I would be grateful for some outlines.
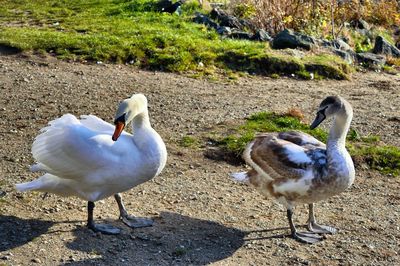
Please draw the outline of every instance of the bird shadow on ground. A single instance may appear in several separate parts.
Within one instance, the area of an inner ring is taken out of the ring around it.
[[[43,234],[47,233],[49,229],[54,223],[50,221],[46,221],[35,219],[23,219],[18,217],[12,216],[8,216],[0,215],[0,223],[1,227],[0,234],[0,252],[6,251],[23,245],[33,240]]]
[[[153,227],[133,229],[117,225],[124,228],[120,235],[115,236],[96,234],[84,227],[78,228],[74,231],[75,239],[71,242],[66,244],[68,248],[87,253],[90,258],[82,261],[65,261],[63,265],[176,265],[203,265],[218,261],[231,256],[244,244],[246,232],[211,221],[199,219],[170,212],[163,212],[156,218]]]
[[[246,233],[247,237],[243,240],[247,241],[264,240],[268,239],[281,238],[289,237],[291,235],[289,234],[276,234],[276,231],[290,230],[289,229],[288,227],[280,227],[278,228],[264,229],[258,230],[254,230],[246,231]],[[254,234],[258,235],[255,237],[250,237],[248,236]]]

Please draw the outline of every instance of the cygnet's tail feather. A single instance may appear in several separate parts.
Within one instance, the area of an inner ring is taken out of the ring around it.
[[[240,172],[236,173],[231,173],[230,176],[236,181],[243,183],[248,183],[249,181],[249,177],[247,173],[248,172]]]

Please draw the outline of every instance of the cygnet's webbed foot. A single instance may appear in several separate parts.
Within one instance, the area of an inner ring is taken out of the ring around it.
[[[324,238],[323,237],[311,232],[298,232],[293,222],[292,215],[293,217],[293,212],[291,208],[288,208],[287,211],[287,217],[288,219],[291,232],[291,235],[294,239],[303,243],[312,244],[316,243],[322,240]]]
[[[294,239],[303,243],[312,244],[319,242],[323,240],[323,237],[320,236],[316,234],[308,232],[296,232],[298,231],[294,232],[291,235]]]
[[[115,235],[120,234],[121,230],[121,229],[118,228],[108,224],[100,224],[90,223],[87,225],[92,231],[96,232],[100,232],[103,234],[111,235]]]
[[[149,227],[153,225],[154,221],[151,219],[150,218],[136,217],[129,215],[121,215],[120,218],[126,225],[132,228],[138,228],[145,227]]]
[[[320,225],[314,222],[309,222],[308,225],[308,229],[311,233],[312,232],[320,234],[333,234],[337,233],[337,229],[336,229],[333,227],[324,225]]]

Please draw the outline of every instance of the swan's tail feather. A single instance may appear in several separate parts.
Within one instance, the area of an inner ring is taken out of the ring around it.
[[[30,171],[33,172],[46,171],[46,167],[42,164],[41,163],[37,163],[35,164],[30,166]]]
[[[230,175],[235,181],[243,183],[249,183],[249,177],[247,172],[240,172],[236,173],[231,173]]]
[[[53,192],[59,189],[58,184],[60,183],[60,179],[56,176],[49,174],[45,174],[37,179],[30,182],[21,183],[15,185],[17,190],[21,192],[34,190],[38,191],[49,192]]]
[[[35,190],[39,188],[40,188],[40,183],[39,185],[36,179],[35,181],[23,183],[17,184],[15,185],[17,190],[20,192]]]

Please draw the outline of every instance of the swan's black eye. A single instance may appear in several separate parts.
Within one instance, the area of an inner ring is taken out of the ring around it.
[[[116,123],[121,122],[125,124],[126,118],[125,120],[126,113],[124,113],[124,114],[117,118],[114,122],[114,124],[118,124]]]

